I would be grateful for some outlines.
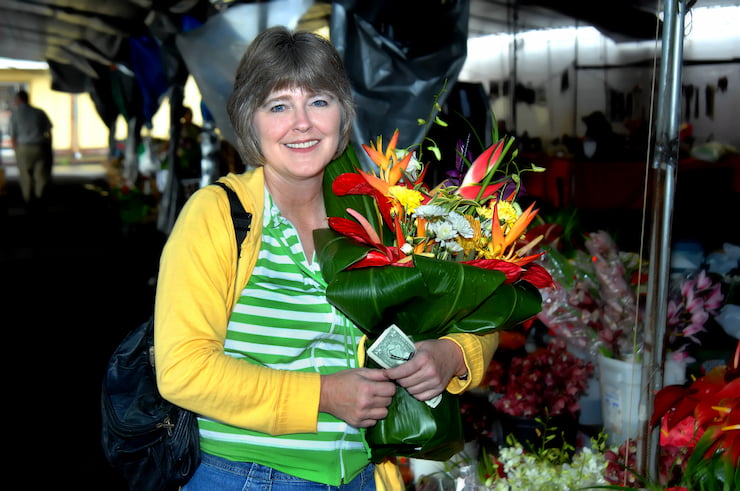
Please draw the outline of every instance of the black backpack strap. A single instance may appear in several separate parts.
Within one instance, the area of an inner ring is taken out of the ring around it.
[[[214,184],[219,186],[225,190],[229,198],[231,210],[231,215],[235,230],[237,250],[238,252],[237,257],[239,257],[241,250],[241,245],[250,229],[252,220],[252,214],[246,211],[234,190],[222,182],[218,181],[213,183]]]

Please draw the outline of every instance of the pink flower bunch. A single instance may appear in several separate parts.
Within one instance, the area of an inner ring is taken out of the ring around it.
[[[709,319],[717,314],[722,305],[724,297],[719,282],[715,282],[706,274],[705,270],[701,270],[698,275],[683,279],[668,304],[667,334],[669,350],[676,361],[689,358],[687,350],[691,343],[701,344],[698,334],[706,331],[705,327]]]
[[[575,416],[580,408],[579,399],[586,389],[594,370],[593,364],[585,360],[576,357],[569,352],[563,340],[555,339],[546,346],[531,353],[524,357],[513,357],[506,371],[501,364],[489,372],[493,375],[489,380],[489,386],[496,395],[493,405],[498,410],[509,415],[530,418],[538,416],[556,416],[568,413]]]
[[[578,250],[573,258],[562,264],[544,261],[543,265],[553,277],[556,283],[556,287],[542,290],[543,307],[538,319],[544,323],[554,335],[567,340],[570,345],[595,357],[599,350],[605,355],[619,359],[626,358],[638,351],[643,343],[642,324],[642,311],[639,305],[639,287],[646,284],[645,275],[640,273],[639,255],[620,251],[612,238],[606,231],[596,231],[588,234],[584,243],[585,250]]]
[[[631,469],[636,469],[637,465],[637,447],[634,440],[628,439],[615,451],[611,449],[605,452],[605,457],[608,464],[604,475],[606,480],[612,485],[630,486],[630,489],[634,489],[644,484],[642,480],[638,478]]]

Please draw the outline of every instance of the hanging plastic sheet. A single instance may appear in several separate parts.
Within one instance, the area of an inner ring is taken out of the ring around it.
[[[178,35],[176,41],[179,50],[191,74],[198,85],[201,95],[224,139],[236,147],[236,139],[226,111],[226,102],[232,90],[235,73],[239,62],[247,46],[257,34],[268,27],[280,24],[293,29],[300,18],[314,2],[310,0],[281,0],[264,3],[235,5],[210,18],[203,26]]]
[[[445,85],[450,88],[454,85],[466,58],[469,9],[469,0],[420,0],[369,2],[354,0],[333,1],[330,30],[332,41],[342,55],[351,81],[358,112],[354,127],[354,145],[366,143],[380,135],[389,138],[396,128],[400,130],[399,147],[405,147],[421,141],[425,128],[418,125],[417,118],[427,118],[433,106],[434,98]],[[371,163],[363,159],[363,165],[371,169]],[[357,155],[365,158],[364,152],[357,148]],[[446,94],[442,94],[439,103],[445,102]]]

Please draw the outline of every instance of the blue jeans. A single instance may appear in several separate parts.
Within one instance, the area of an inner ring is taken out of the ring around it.
[[[235,462],[205,453],[201,453],[201,463],[190,481],[180,489],[184,491],[250,491],[254,490],[271,491],[375,491],[374,466],[369,465],[354,479],[349,483],[337,487],[301,479],[260,464],[241,462]]]

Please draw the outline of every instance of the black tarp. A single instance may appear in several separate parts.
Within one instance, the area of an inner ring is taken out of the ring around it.
[[[400,2],[367,2],[356,0],[341,0],[333,2],[331,21],[331,40],[342,55],[353,86],[353,93],[358,110],[354,128],[354,144],[367,143],[381,134],[386,142],[396,129],[400,130],[399,147],[408,147],[422,140],[425,129],[416,119],[428,117],[433,107],[435,97],[446,86],[453,86],[466,59],[469,6],[469,0],[411,0]],[[370,166],[360,148],[357,152],[363,159],[363,165]],[[443,103],[450,92],[441,94],[439,102]]]

